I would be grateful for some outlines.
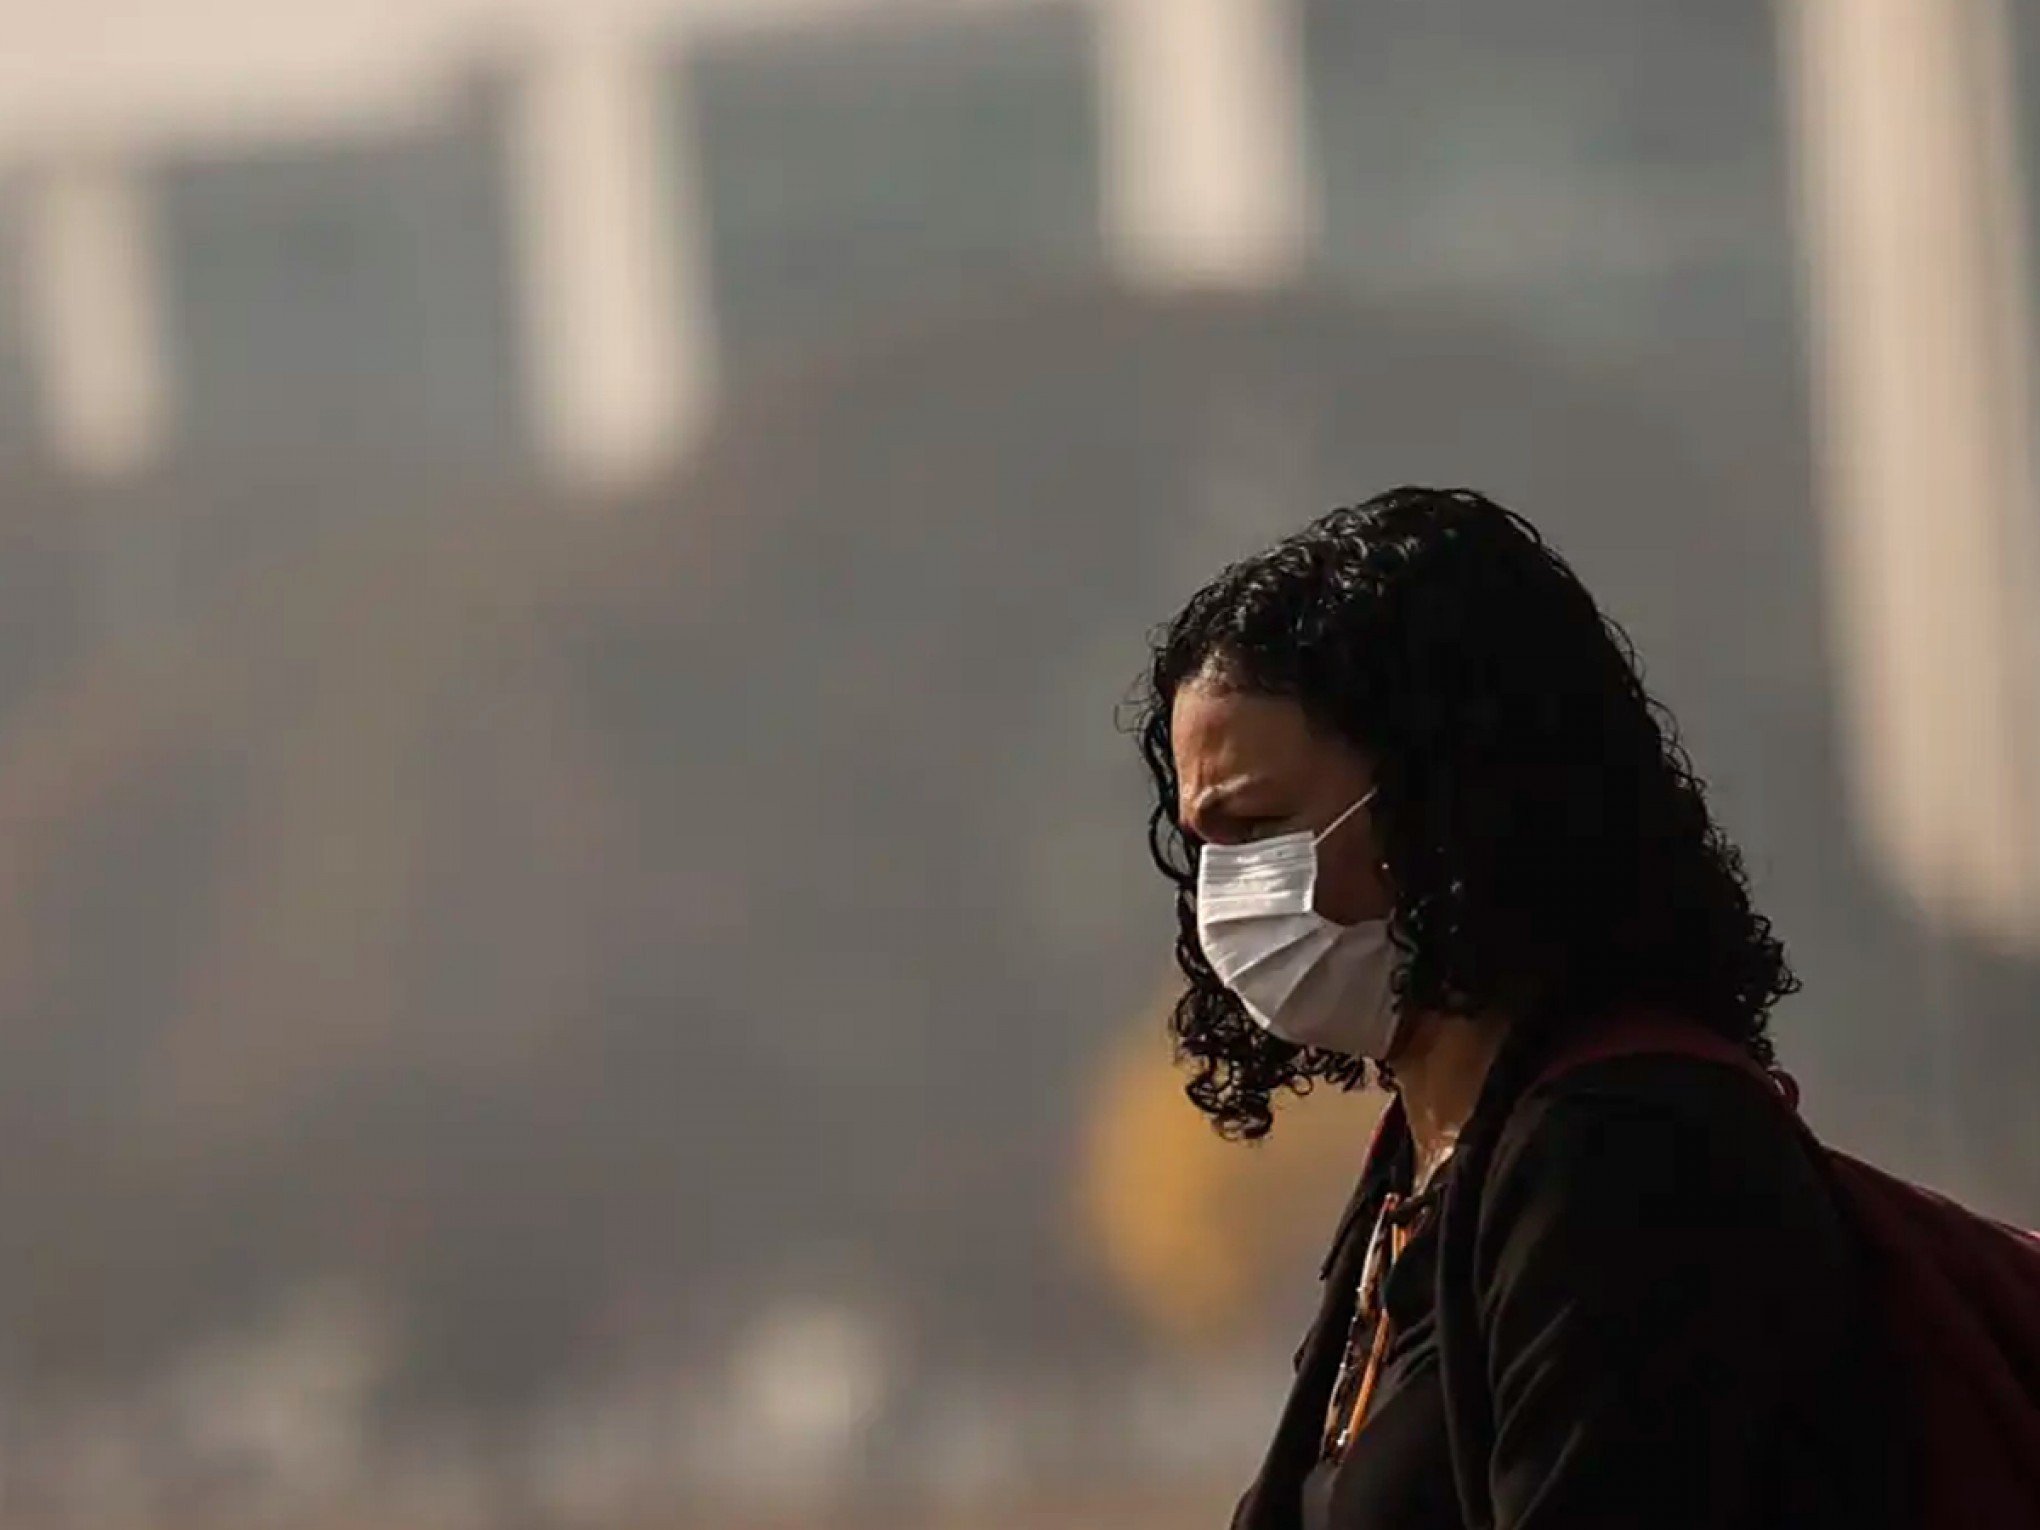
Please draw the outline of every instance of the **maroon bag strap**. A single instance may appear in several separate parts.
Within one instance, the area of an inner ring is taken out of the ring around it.
[[[1619,1016],[1562,1044],[1536,1076],[1532,1088],[1540,1087],[1580,1068],[1616,1058],[1645,1055],[1671,1055],[1728,1066],[1767,1086],[1791,1112],[1797,1113],[1800,1097],[1797,1081],[1781,1069],[1764,1067],[1738,1044],[1696,1023],[1657,1013],[1637,1012]]]

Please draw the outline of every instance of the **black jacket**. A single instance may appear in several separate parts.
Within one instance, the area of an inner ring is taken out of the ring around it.
[[[1436,1258],[1436,1326],[1446,1428],[1463,1523],[1473,1530],[1585,1530],[1619,1526],[1674,1530],[1828,1527],[1864,1530],[1903,1523],[1904,1460],[1895,1423],[1899,1404],[1881,1350],[1865,1259],[1805,1141],[1759,1083],[1719,1064],[1665,1056],[1626,1056],[1588,1064],[1512,1098],[1508,1079],[1536,1073],[1497,1067],[1443,1190]],[[1408,1139],[1394,1107],[1326,1260],[1323,1306],[1298,1355],[1296,1381],[1262,1471],[1238,1507],[1234,1530],[1297,1530],[1302,1482],[1316,1461],[1326,1403],[1350,1320],[1360,1261],[1381,1197],[1408,1170]]]

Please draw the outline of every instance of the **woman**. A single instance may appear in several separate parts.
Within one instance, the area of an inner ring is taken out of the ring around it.
[[[1552,1530],[1608,1526],[1865,1527],[1899,1523],[1903,1468],[1862,1254],[1813,1156],[1762,1075],[1774,1060],[1765,1017],[1797,985],[1661,708],[1643,691],[1627,641],[1529,524],[1473,492],[1401,489],[1332,515],[1216,578],[1158,636],[1140,735],[1157,794],[1150,841],[1178,897],[1177,958],[1188,983],[1171,1020],[1191,1099],[1231,1136],[1262,1136],[1275,1091],[1382,1080],[1396,1095],[1326,1264],[1323,1302],[1262,1472],[1239,1505],[1235,1527]],[[1733,1047],[1742,1068],[1670,1053],[1588,1056],[1595,1034],[1636,1015],[1695,1028]]]

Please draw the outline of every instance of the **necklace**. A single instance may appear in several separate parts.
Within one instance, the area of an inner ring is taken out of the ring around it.
[[[1390,1191],[1384,1198],[1365,1251],[1355,1295],[1355,1304],[1329,1400],[1320,1447],[1320,1459],[1342,1460],[1365,1423],[1392,1337],[1392,1326],[1383,1293],[1390,1270],[1402,1256],[1418,1226],[1432,1209],[1431,1198],[1421,1191],[1407,1198]]]
[[[1420,1195],[1428,1188],[1437,1175],[1452,1159],[1457,1141],[1456,1134],[1445,1140],[1439,1151],[1427,1161],[1418,1163],[1413,1182],[1413,1192]]]
[[[1330,1395],[1320,1447],[1320,1459],[1341,1460],[1363,1423],[1388,1340],[1388,1326],[1379,1296],[1388,1266],[1399,1251],[1401,1233],[1396,1221],[1403,1199],[1392,1191],[1385,1196],[1364,1252],[1354,1308]]]

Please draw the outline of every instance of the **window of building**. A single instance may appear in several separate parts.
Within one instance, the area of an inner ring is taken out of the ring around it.
[[[946,302],[984,287],[1100,265],[1094,72],[1088,20],[1074,8],[1050,7],[1002,15],[847,23],[709,45],[684,65],[683,107],[699,147],[721,332],[729,365],[737,374],[917,305]]]
[[[0,179],[0,456],[17,459],[36,450],[39,428],[34,389],[33,359],[26,327],[27,303],[23,266],[24,208],[21,184]]]
[[[295,147],[175,162],[161,169],[158,197],[179,448],[204,456],[335,451],[432,460],[499,455],[516,441],[520,427],[498,135],[488,114],[478,111],[438,132],[365,142]]]
[[[1510,307],[1575,344],[1620,344],[1645,331],[1707,346],[1793,332],[1794,290],[1782,99],[1773,11],[1760,0],[1694,6],[1677,0],[1564,0],[1531,8],[1501,0],[1458,0],[1444,5],[1353,5],[1341,0],[1304,0],[1310,121],[1324,207],[1324,266],[1358,291],[1407,299],[1427,294]]]

